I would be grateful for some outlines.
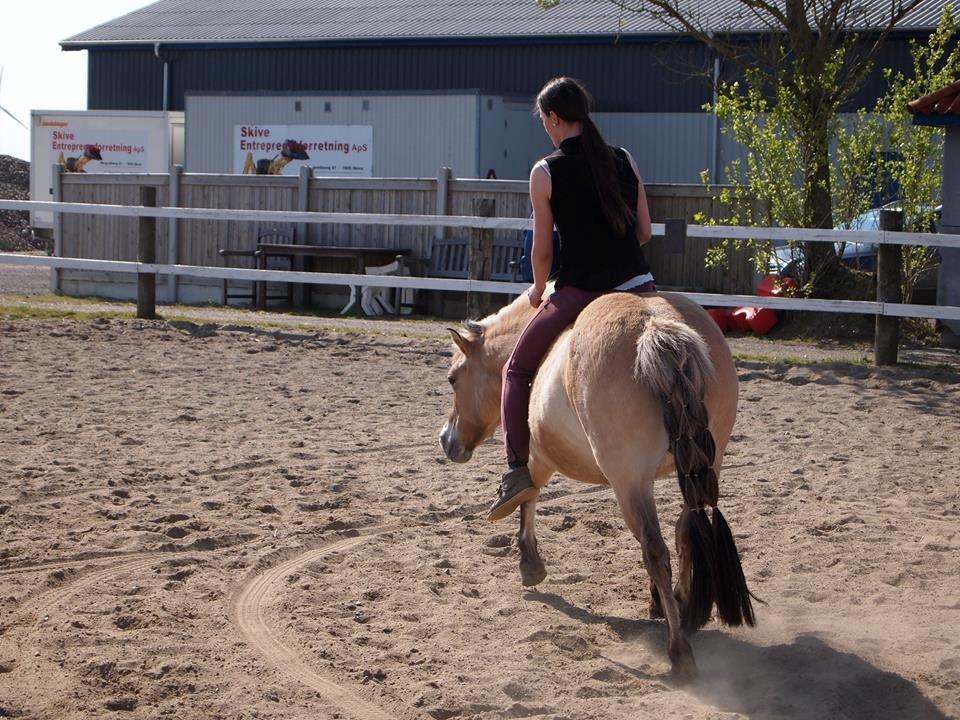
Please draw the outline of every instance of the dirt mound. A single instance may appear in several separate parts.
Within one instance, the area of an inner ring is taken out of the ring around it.
[[[29,162],[10,156],[0,154],[0,199],[29,200]],[[0,210],[0,251],[36,250],[42,248],[42,244],[37,244],[31,237],[24,238],[20,233],[29,226],[29,212]]]

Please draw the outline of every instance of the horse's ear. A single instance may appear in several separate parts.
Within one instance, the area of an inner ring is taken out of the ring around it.
[[[451,335],[454,342],[457,346],[465,355],[469,354],[473,346],[473,342],[471,338],[463,334],[458,330],[454,328],[447,328]]]

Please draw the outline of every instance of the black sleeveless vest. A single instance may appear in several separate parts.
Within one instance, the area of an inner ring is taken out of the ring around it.
[[[574,136],[563,141],[558,150],[545,158],[550,172],[552,189],[550,202],[555,224],[560,236],[560,264],[555,287],[572,286],[585,290],[610,290],[632,278],[649,272],[649,267],[636,236],[636,220],[629,223],[623,234],[617,235],[609,226],[603,216],[599,198],[583,152],[581,136]],[[635,217],[637,206],[638,181],[625,151],[612,147],[622,197]]]

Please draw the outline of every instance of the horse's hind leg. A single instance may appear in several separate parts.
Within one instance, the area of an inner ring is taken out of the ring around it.
[[[652,481],[644,481],[626,488],[618,489],[617,494],[626,523],[641,545],[645,566],[659,597],[663,612],[666,617],[669,631],[668,650],[674,676],[683,680],[690,680],[696,676],[697,670],[691,647],[682,630],[679,608],[671,587],[671,574],[669,550],[663,539],[657,516]]]
[[[651,600],[648,611],[650,619],[666,619],[656,584],[651,579],[651,585],[650,589],[651,595]]]
[[[528,587],[535,586],[544,580],[547,574],[544,563],[538,551],[535,529],[535,518],[536,498],[522,504],[520,508],[520,530],[518,536],[518,542],[521,559],[519,565],[523,586]]]

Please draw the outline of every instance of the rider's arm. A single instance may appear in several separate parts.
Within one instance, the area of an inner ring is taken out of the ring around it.
[[[542,297],[552,265],[553,257],[553,232],[554,220],[550,203],[550,197],[552,185],[550,176],[538,165],[532,169],[530,176],[530,195],[534,218],[533,242],[531,260],[534,278],[534,295],[538,298]]]
[[[637,233],[638,241],[641,246],[649,242],[652,236],[651,223],[644,184],[637,165],[633,157],[628,151],[624,150],[638,181],[637,216]]]

